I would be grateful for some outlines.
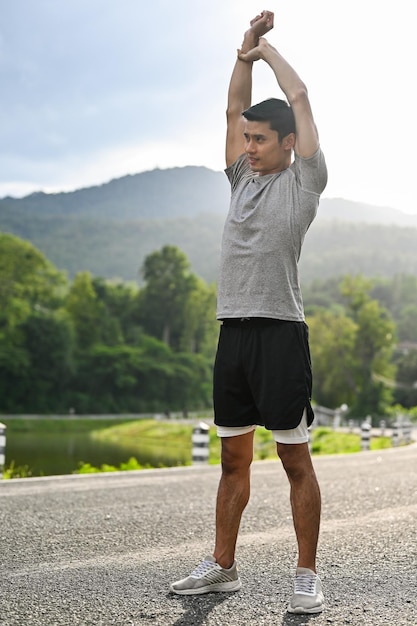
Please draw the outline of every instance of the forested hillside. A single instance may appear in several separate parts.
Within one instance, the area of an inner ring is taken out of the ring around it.
[[[316,278],[328,278],[332,276],[340,276],[347,273],[354,274],[361,273],[368,277],[381,276],[391,277],[399,273],[412,274],[417,274],[417,228],[358,223],[345,223],[338,221],[326,220],[319,217],[313,224],[306,237],[300,264],[300,269],[303,282],[307,283]]]
[[[0,201],[0,231],[14,234],[34,244],[58,269],[66,271],[71,279],[80,271],[86,270],[95,276],[128,280],[142,280],[138,273],[147,254],[167,244],[178,246],[187,256],[194,272],[208,282],[216,281],[222,229],[228,206],[229,190],[225,174],[200,167],[186,167],[152,171],[121,178],[102,185],[69,193],[51,194],[38,193],[19,199],[6,198]],[[321,200],[318,216],[307,235],[300,265],[303,284],[315,279],[360,272],[368,276],[391,276],[401,273],[417,273],[417,218],[391,209],[336,199]]]
[[[43,218],[34,217],[15,225],[1,226],[2,232],[9,232],[29,241],[42,251],[57,268],[68,271],[69,277],[74,277],[78,271],[87,270],[96,276],[129,280],[137,280],[139,270],[146,255],[168,243],[179,247],[187,255],[194,271],[208,282],[216,281],[222,228],[225,217],[214,214],[204,214],[194,218],[161,219],[111,223],[104,220],[81,219],[57,217]],[[417,229],[391,226],[335,222],[318,217],[307,234],[300,264],[301,280],[305,283],[317,278],[325,278],[346,273],[363,273],[368,276],[392,276],[399,273],[417,273]]]

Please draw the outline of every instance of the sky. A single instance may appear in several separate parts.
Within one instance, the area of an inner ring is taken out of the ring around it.
[[[251,18],[264,9],[275,11],[275,28],[266,36],[294,68],[307,86],[329,172],[329,183],[322,197],[339,198],[395,208],[407,213],[417,213],[417,202],[414,190],[417,136],[415,69],[417,46],[413,2],[376,0],[286,0],[266,4],[253,0],[154,0],[146,4],[145,0],[0,0],[0,196],[19,197],[37,191],[66,191],[105,183],[112,179],[158,168],[197,165],[220,171],[224,169],[225,108],[228,84],[238,48]],[[266,63],[257,62],[254,67],[253,103],[269,97],[284,97]]]

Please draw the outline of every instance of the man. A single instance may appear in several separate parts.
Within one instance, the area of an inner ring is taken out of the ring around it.
[[[273,26],[273,13],[264,11],[254,19],[245,35],[230,81],[227,112],[226,171],[232,187],[231,205],[224,229],[218,293],[217,318],[222,321],[214,372],[214,398],[215,422],[222,444],[222,474],[217,495],[215,548],[212,556],[208,556],[190,576],[171,585],[171,591],[178,594],[199,594],[214,591],[235,591],[241,587],[235,560],[235,549],[241,517],[249,498],[254,432],[257,424],[272,431],[278,453],[290,482],[290,498],[298,548],[298,558],[293,595],[287,610],[293,613],[319,613],[323,607],[321,583],[316,571],[316,556],[321,508],[320,493],[308,447],[308,428],[314,417],[310,402],[312,381],[307,327],[305,323],[297,266],[304,236],[316,213],[320,195],[327,183],[327,173],[305,85],[284,58],[263,37]],[[251,106],[252,66],[258,59],[266,62],[271,68],[288,101],[273,99]]]

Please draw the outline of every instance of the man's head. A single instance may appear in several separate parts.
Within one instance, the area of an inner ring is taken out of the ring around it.
[[[246,109],[242,114],[248,121],[256,121],[269,122],[270,128],[278,132],[278,141],[281,142],[284,137],[291,133],[295,133],[295,121],[293,112],[288,103],[283,100],[274,98],[270,98]]]
[[[242,115],[245,119],[244,129],[245,145],[245,150],[251,170],[261,175],[279,172],[289,167],[291,162],[292,151],[295,145],[295,123],[293,113],[288,104],[282,100],[270,99],[255,105],[244,111]]]

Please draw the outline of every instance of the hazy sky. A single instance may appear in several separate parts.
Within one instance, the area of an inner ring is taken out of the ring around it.
[[[256,0],[155,0],[145,4],[144,0],[0,0],[0,195],[23,195],[36,190],[52,191],[67,190],[103,183],[126,174],[174,166],[203,165],[216,170],[223,170],[226,92],[237,49],[250,19],[263,9],[275,10],[275,29],[267,36],[293,66],[307,85],[329,171],[329,183],[323,197],[339,197],[397,208],[406,212],[417,213],[414,185],[416,165],[417,123],[415,110],[417,42],[413,2],[377,0],[287,0],[264,5]],[[259,62],[254,69],[254,102],[272,96],[282,97],[269,68]]]

